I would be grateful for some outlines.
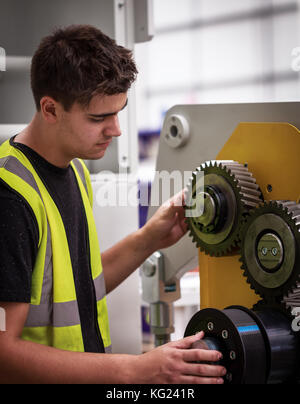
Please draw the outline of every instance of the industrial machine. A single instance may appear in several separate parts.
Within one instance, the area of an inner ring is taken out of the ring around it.
[[[299,103],[268,103],[261,104],[177,106],[168,112],[163,128],[157,165],[157,182],[161,170],[179,170],[183,173],[192,169],[192,174],[187,184],[186,219],[189,229],[188,234],[178,245],[155,254],[144,265],[142,275],[145,299],[150,303],[151,324],[157,345],[169,341],[174,326],[172,319],[172,304],[180,295],[179,279],[184,272],[190,269],[195,255],[198,259],[200,279],[200,311],[193,316],[186,326],[185,337],[204,330],[205,338],[195,344],[194,348],[215,349],[223,353],[222,364],[227,368],[226,383],[239,384],[293,383],[299,380],[300,337],[298,324],[300,309],[300,261],[300,207],[299,166],[300,134]],[[153,206],[150,210],[150,216],[156,211]]]

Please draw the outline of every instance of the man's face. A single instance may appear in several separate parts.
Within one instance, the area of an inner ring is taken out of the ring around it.
[[[88,107],[84,108],[76,102],[68,112],[64,111],[60,123],[61,142],[66,154],[72,159],[76,157],[93,160],[102,158],[104,155],[113,138],[121,135],[118,117],[118,113],[126,107],[127,103],[127,93],[108,96],[95,96],[91,101]]]

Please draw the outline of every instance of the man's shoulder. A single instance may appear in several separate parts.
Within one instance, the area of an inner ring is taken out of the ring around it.
[[[12,225],[17,222],[19,226],[23,221],[24,226],[33,228],[35,232],[38,232],[38,227],[36,219],[33,213],[31,208],[24,197],[16,192],[11,188],[0,178],[0,224],[9,221]]]

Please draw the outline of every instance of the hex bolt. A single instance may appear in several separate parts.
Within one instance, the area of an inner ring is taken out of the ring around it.
[[[210,331],[213,331],[214,327],[214,324],[211,322],[210,321],[207,325],[207,329]]]
[[[228,335],[228,331],[227,330],[223,330],[222,333],[222,337],[223,339],[227,339],[229,334]]]
[[[230,358],[231,360],[235,360],[236,359],[236,355],[235,351],[231,351],[230,354]]]

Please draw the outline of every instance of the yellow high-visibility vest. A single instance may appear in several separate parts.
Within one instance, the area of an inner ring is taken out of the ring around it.
[[[29,312],[22,335],[22,339],[65,350],[84,352],[84,347],[74,280],[69,248],[64,225],[59,211],[41,179],[27,157],[18,149],[10,145],[8,140],[0,146],[0,178],[13,190],[25,198],[35,215],[39,231],[38,252],[32,275],[31,300]],[[89,256],[91,270],[96,294],[98,323],[104,345],[105,352],[111,352],[111,344],[106,299],[106,291],[102,268],[99,244],[92,209],[92,188],[88,171],[83,162],[76,158],[71,164],[78,183],[82,198],[88,226]]]

